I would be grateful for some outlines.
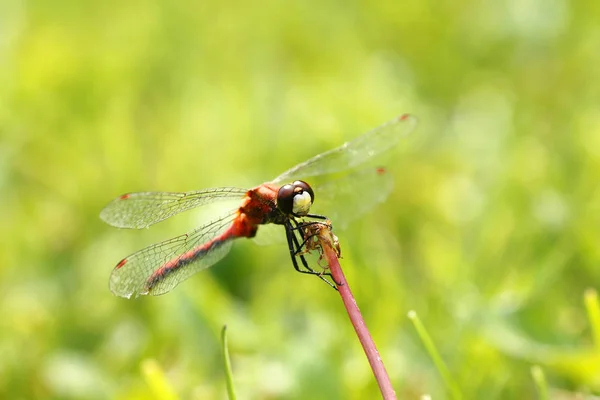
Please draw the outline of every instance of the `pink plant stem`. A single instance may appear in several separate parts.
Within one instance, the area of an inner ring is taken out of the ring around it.
[[[334,279],[353,326],[370,364],[384,400],[397,399],[396,394],[393,388],[388,374],[374,342],[362,316],[341,268],[338,258],[338,255],[331,245],[326,245],[325,241],[321,241],[323,252],[327,260],[332,275]]]

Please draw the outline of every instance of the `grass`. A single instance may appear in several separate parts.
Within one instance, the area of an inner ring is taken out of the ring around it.
[[[233,375],[229,353],[227,340],[226,325],[222,328],[222,335],[221,337],[223,349],[223,354],[224,368],[228,398],[230,400],[234,400],[237,398],[235,393],[235,389],[233,381]]]
[[[464,398],[458,386],[451,376],[450,372],[439,353],[434,343],[423,324],[414,310],[408,312],[408,317],[414,325],[416,331],[444,382],[450,397],[456,400]]]

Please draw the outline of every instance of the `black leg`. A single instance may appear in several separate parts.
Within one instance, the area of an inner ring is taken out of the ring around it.
[[[295,220],[293,220],[294,225],[291,229],[300,231],[300,237],[303,238],[303,242],[298,247],[295,254],[300,254],[302,249],[310,239],[317,235],[313,234],[307,236],[304,230],[305,227],[315,224],[323,224],[323,222],[311,221],[299,223]],[[327,220],[327,218],[323,216],[317,215],[307,215],[306,217],[316,218],[323,219]],[[332,224],[328,220],[326,224],[332,230]]]
[[[302,248],[306,244],[306,239],[300,246],[300,243],[294,232],[297,228],[303,235],[304,231],[300,225],[295,220],[291,219],[296,225],[295,228],[288,220],[285,224],[286,234],[293,265],[297,272],[308,274],[315,275],[337,291],[337,287],[323,276],[327,276],[332,277],[330,273],[317,272],[310,267],[303,254],[299,254]],[[305,270],[302,270],[298,264],[296,256],[300,259]]]
[[[316,274],[318,273],[313,270],[306,264],[306,270],[301,270],[297,262],[296,256],[299,250],[298,248],[298,242],[293,230],[293,228],[288,221],[285,225],[286,235],[293,265],[296,270],[301,273]]]
[[[328,219],[326,216],[315,214],[308,214],[302,215],[292,214],[294,217],[299,218],[311,218],[323,220],[327,220]]]
[[[304,228],[313,224],[322,224],[321,222],[313,221],[299,223],[296,220],[292,219],[292,223],[296,225],[290,229],[300,231],[300,237],[304,239],[302,244],[298,245],[298,241],[294,235],[294,239],[296,244],[296,254],[301,254],[299,255],[305,267],[310,270],[313,271],[308,265],[302,253],[302,249],[310,239],[317,235],[315,234],[307,235]],[[331,273],[323,273],[313,272],[317,275],[336,290],[338,286],[342,285],[340,283],[336,282]],[[331,284],[331,282],[321,277],[324,276],[329,276],[336,286]],[[329,220],[327,224],[331,230],[331,224]],[[317,217],[321,217],[326,219],[326,217],[316,216]]]
[[[329,223],[325,223],[318,221],[307,221],[309,222],[302,221],[302,223],[299,223],[295,220],[294,219],[295,224],[296,225],[291,228],[294,230],[300,230],[304,228],[305,227],[317,224],[326,225],[330,227],[331,229],[332,225],[333,224]]]
[[[315,214],[308,214],[303,217],[305,217],[317,219],[323,220],[327,220],[328,218],[326,216]]]
[[[300,237],[304,239],[303,240],[301,244],[297,246],[296,255],[301,254],[303,254],[302,250],[306,245],[309,240],[310,240],[317,235],[316,234],[312,234],[308,235],[304,229],[306,227],[315,224],[323,224],[320,222],[309,222],[297,223],[297,221],[293,221],[296,222],[296,226],[295,226],[290,229],[294,230],[298,230],[300,233]]]

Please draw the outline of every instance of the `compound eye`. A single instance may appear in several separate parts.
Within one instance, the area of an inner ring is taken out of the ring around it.
[[[296,181],[291,184],[286,184],[279,189],[277,199],[277,206],[284,214],[288,215],[290,214],[298,216],[307,215],[314,200],[314,193],[311,187],[306,182],[300,181]]]
[[[292,214],[294,192],[294,188],[292,184],[286,184],[279,189],[277,197],[277,206],[283,213],[287,215]]]
[[[301,189],[309,194],[311,199],[311,203],[315,202],[314,201],[314,193],[312,189],[309,184],[303,181],[299,180],[298,180],[293,183],[293,185],[297,188],[301,188]]]

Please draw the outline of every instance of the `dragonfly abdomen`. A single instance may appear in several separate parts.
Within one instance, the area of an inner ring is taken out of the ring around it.
[[[211,240],[196,247],[167,262],[153,273],[147,280],[145,286],[146,291],[150,292],[160,283],[184,267],[195,262],[205,262],[204,268],[210,266],[216,261],[209,261],[211,258],[209,253],[216,252],[219,248],[233,239],[241,237],[254,237],[258,228],[256,224],[249,220],[246,215],[240,212],[237,217],[225,231]]]
[[[168,262],[154,272],[147,280],[145,287],[148,292],[151,292],[154,287],[171,275],[186,266],[193,263],[211,251],[215,250],[229,240],[229,238],[222,239],[220,238],[216,238],[211,241],[191,250]]]

